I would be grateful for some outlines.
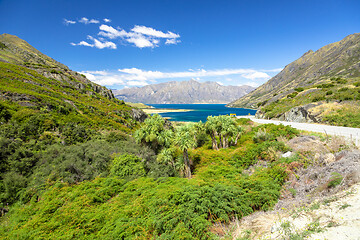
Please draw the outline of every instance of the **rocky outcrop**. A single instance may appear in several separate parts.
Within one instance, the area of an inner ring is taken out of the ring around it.
[[[133,108],[130,114],[131,114],[132,118],[133,118],[137,121],[142,122],[144,122],[147,117],[148,119],[148,115],[145,112],[140,109]]]
[[[293,122],[306,123],[317,123],[321,122],[321,118],[319,116],[320,113],[315,114],[310,110],[322,104],[320,101],[319,103],[315,103],[309,104],[303,106],[295,107],[288,111],[283,114],[278,115],[275,119],[277,119],[283,121]],[[259,110],[258,110],[256,114],[255,115],[256,118],[262,119],[266,119],[266,117],[265,113]]]
[[[289,111],[283,114],[279,119],[279,120],[291,122],[308,123],[316,123],[320,121],[313,115],[308,111],[309,109],[315,106],[315,104],[308,104],[308,105],[296,107],[293,108]]]

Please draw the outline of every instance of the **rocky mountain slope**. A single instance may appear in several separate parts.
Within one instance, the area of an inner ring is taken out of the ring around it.
[[[288,65],[278,74],[249,94],[229,104],[230,107],[243,107],[256,108],[260,105],[266,105],[281,99],[292,93],[297,92],[293,89],[303,87],[313,86],[332,77],[338,77],[347,78],[360,77],[360,33],[356,33],[348,36],[342,40],[325,46],[314,52],[315,51],[310,50],[301,57]]]
[[[113,95],[111,91],[106,88],[89,81],[86,77],[76,72],[71,70],[66,66],[43,54],[21,39],[15,36],[8,34],[2,34],[0,37],[0,101],[11,111],[16,111],[27,108],[33,111],[44,111],[48,113],[52,112],[64,121],[69,121],[80,122],[104,127],[109,124],[125,130],[137,124],[136,120],[142,117],[143,112],[132,108],[128,106],[122,101],[117,100]]]
[[[194,80],[178,82],[175,81],[150,85],[139,88],[129,88],[118,90],[112,90],[116,98],[129,102],[141,102],[147,104],[174,104],[179,103],[183,104],[202,103],[227,103],[236,99],[254,90],[254,88],[249,86],[223,86],[215,82],[207,82],[201,83]]]

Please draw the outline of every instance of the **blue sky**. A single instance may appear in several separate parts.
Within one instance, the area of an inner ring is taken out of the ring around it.
[[[210,1],[181,0],[143,1],[132,0],[128,1],[74,1],[34,0],[30,1],[0,0],[0,33],[14,34],[25,40],[45,54],[67,65],[73,70],[85,73],[89,79],[113,89],[143,85],[168,81],[180,81],[192,79],[200,81],[216,81],[225,85],[239,85],[246,84],[257,86],[276,74],[286,65],[298,58],[309,49],[316,50],[327,44],[338,41],[350,34],[360,32],[360,1],[340,0],[319,1],[315,0],[283,1],[250,0],[244,1]]]

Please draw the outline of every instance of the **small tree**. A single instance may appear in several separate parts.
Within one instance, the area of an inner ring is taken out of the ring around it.
[[[180,149],[182,152],[183,150],[183,155],[185,166],[185,177],[190,178],[191,178],[190,160],[189,159],[188,153],[188,149],[196,147],[196,140],[194,139],[193,130],[190,125],[185,125],[177,129],[174,142]]]
[[[154,151],[159,152],[162,148],[166,148],[170,147],[174,135],[173,130],[165,128],[165,121],[160,115],[156,114],[151,117],[146,119],[144,123],[141,128],[134,133],[134,137],[137,142],[145,144],[152,148]]]
[[[223,115],[219,116],[215,116],[217,117],[210,116],[207,118],[207,122],[205,123],[205,127],[206,131],[210,136],[212,140],[212,143],[213,149],[226,148],[232,145],[236,145],[239,137],[241,136],[242,128],[236,124],[236,123],[233,118],[229,116]],[[219,139],[219,143],[218,144],[217,139]]]

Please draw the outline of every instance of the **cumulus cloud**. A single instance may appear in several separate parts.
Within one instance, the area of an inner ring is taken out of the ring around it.
[[[119,28],[115,28],[106,24],[102,24],[99,28],[101,30],[98,34],[101,36],[113,39],[119,38],[125,41],[125,42],[133,44],[135,47],[142,48],[149,47],[151,48],[158,47],[161,39],[165,39],[165,45],[173,44],[177,44],[181,41],[177,39],[181,36],[170,31],[166,32],[166,33],[149,27],[137,25],[128,32],[123,29]]]
[[[104,38],[113,39],[119,39],[121,44],[126,45],[130,45],[134,46],[138,48],[152,48],[159,47],[163,43],[166,45],[172,45],[180,43],[180,35],[176,33],[169,31],[164,32],[147,26],[136,25],[128,31],[125,30],[119,27],[114,27],[106,24],[111,23],[111,19],[103,18],[103,22],[106,23],[100,25],[98,35]],[[79,42],[81,43],[71,43],[71,45],[76,46],[82,45],[83,46],[96,47],[100,49],[109,48],[116,49],[116,44],[114,43],[100,38],[100,40],[94,37],[93,36],[91,40],[95,43],[91,43],[84,41]],[[81,19],[77,21],[77,22],[85,24],[99,24],[101,21],[94,19],[90,19],[86,17],[82,17]],[[64,19],[64,24],[67,25],[76,23],[75,21]]]
[[[76,22],[76,21],[65,19],[64,20],[64,24],[66,25],[75,24]]]
[[[180,36],[180,35],[173,33],[169,31],[166,33],[165,33],[161,31],[156,30],[152,28],[144,26],[135,25],[135,27],[130,31],[138,33],[145,35],[151,36],[159,38],[168,38],[172,39],[179,38]]]
[[[116,44],[110,41],[101,41],[91,36],[88,36],[88,39],[92,41],[93,41],[93,43],[89,43],[85,41],[80,41],[82,42],[75,44],[77,43],[70,43],[71,45],[76,46],[83,46],[94,47],[100,49],[108,48],[112,49],[116,49],[117,48]]]
[[[82,17],[78,22],[86,24],[92,24],[90,23],[97,24],[100,22],[98,20],[92,19],[89,20],[88,18],[84,17]]]

